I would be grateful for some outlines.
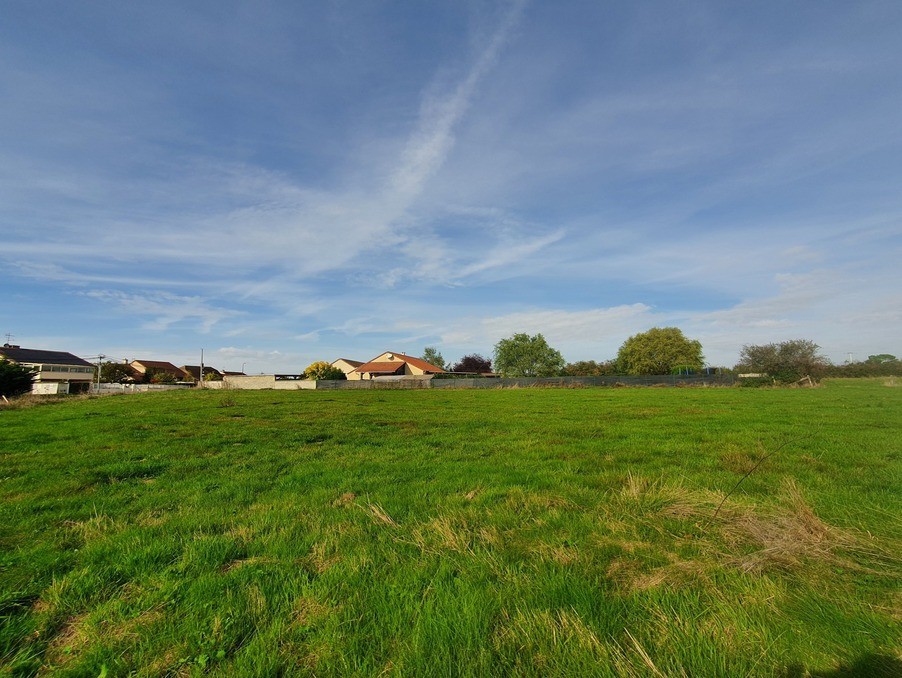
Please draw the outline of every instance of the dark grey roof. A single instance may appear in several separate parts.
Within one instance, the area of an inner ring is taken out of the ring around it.
[[[200,365],[184,365],[178,368],[183,372],[191,375],[194,379],[199,379],[200,369]],[[212,374],[222,377],[222,373],[216,369],[208,365],[204,365],[204,376]]]
[[[17,348],[0,347],[0,356],[4,356],[8,359],[17,363],[32,364],[46,364],[95,367],[92,364],[67,352]]]

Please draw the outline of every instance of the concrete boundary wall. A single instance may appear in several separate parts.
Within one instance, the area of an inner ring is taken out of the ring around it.
[[[277,380],[274,375],[242,376],[227,375],[222,382],[207,382],[204,388],[268,390],[362,390],[427,389],[432,388],[453,389],[534,388],[540,387],[563,388],[635,386],[661,387],[712,386],[729,386],[736,382],[733,375],[703,375],[695,376],[673,375],[647,376],[573,377],[531,378],[460,378],[442,379],[424,378],[357,380],[322,380],[318,381],[296,380]]]
[[[432,388],[520,388],[543,387],[572,388],[589,387],[642,386],[713,386],[732,385],[734,381],[733,375],[702,375],[696,376],[674,375],[655,375],[651,376],[565,377],[533,378],[484,378],[462,379],[435,379],[432,383]]]
[[[132,393],[158,391],[191,389],[195,387],[190,384],[129,384],[107,383],[101,383],[99,390],[94,386],[92,386],[91,392],[96,393]]]
[[[217,388],[223,390],[312,390],[317,388],[317,381],[290,379],[277,379],[275,375],[226,375],[221,382],[205,382],[204,388]]]

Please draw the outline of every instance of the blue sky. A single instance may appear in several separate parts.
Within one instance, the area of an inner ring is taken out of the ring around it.
[[[368,359],[388,349],[418,355],[430,344],[451,360],[472,352],[490,355],[495,342],[516,332],[541,333],[570,360],[613,358],[625,338],[655,326],[676,326],[702,343],[709,364],[733,365],[743,344],[810,338],[835,362],[885,352],[902,355],[902,3],[896,2],[268,2],[13,2],[4,3],[0,28],[0,330],[28,347],[196,364],[202,347],[208,364],[230,370],[298,372],[315,359]]]

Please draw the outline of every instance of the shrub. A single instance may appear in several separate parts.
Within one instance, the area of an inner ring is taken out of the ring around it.
[[[818,381],[826,372],[830,362],[818,352],[820,346],[809,340],[799,339],[763,345],[744,345],[740,353],[740,361],[735,369],[740,372],[765,373],[779,383],[792,383],[807,375]]]
[[[330,363],[323,361],[317,361],[310,364],[304,372],[304,378],[308,380],[342,380],[346,378],[344,372],[340,369],[331,365]]]
[[[568,363],[564,369],[565,376],[607,376],[616,374],[616,367],[612,361],[606,361],[599,363],[593,360],[587,361],[580,361],[573,363]]]
[[[478,354],[471,354],[463,357],[455,364],[451,368],[451,372],[460,372],[480,374],[492,372],[492,366],[491,361],[487,358]]]
[[[36,373],[31,369],[12,362],[4,358],[0,358],[0,396],[11,397],[22,395],[31,391],[32,385],[36,377]]]

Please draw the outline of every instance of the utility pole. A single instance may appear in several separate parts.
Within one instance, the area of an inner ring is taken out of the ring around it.
[[[204,353],[204,349],[202,347],[201,351],[201,355],[199,371],[199,379],[198,388],[204,388],[204,356],[203,358]]]
[[[90,359],[97,359],[97,368],[96,379],[95,392],[99,393],[100,388],[101,370],[103,362],[103,359],[107,357],[105,354],[100,354]]]

